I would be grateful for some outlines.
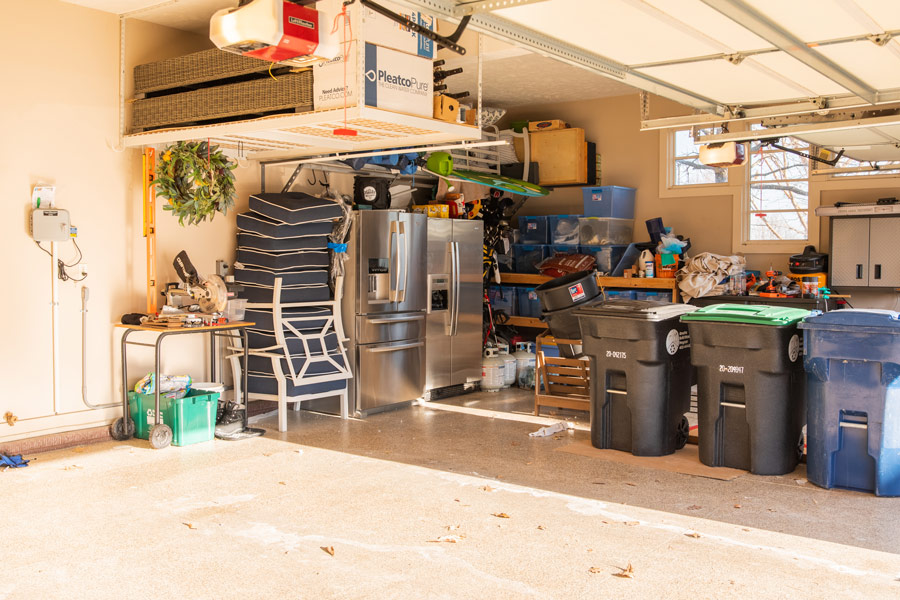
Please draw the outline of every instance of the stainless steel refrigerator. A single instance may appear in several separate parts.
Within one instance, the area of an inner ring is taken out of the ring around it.
[[[482,322],[482,299],[483,295],[482,270],[483,221],[429,218],[427,222],[428,238],[427,266],[428,272],[428,296],[426,352],[426,389],[430,390],[477,381],[481,379]]]
[[[348,252],[342,313],[353,377],[350,381],[350,399],[358,416],[417,399],[424,394],[426,354],[425,342],[426,294],[426,244],[427,228],[425,215],[391,210],[369,210],[354,213]]]

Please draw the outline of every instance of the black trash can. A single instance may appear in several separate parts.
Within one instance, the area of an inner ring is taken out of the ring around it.
[[[617,300],[605,302],[575,310],[580,322],[584,354],[590,357],[591,378],[591,441],[595,447],[626,451],[638,456],[659,456],[671,454],[685,445],[689,431],[686,415],[690,407],[691,368],[690,355],[691,342],[687,326],[678,319],[697,308],[689,305],[650,301]]]
[[[689,327],[692,343],[692,361],[697,370],[698,388],[699,456],[702,463],[711,466],[744,469],[758,475],[781,475],[794,470],[802,454],[802,430],[806,416],[805,379],[802,357],[802,333],[798,331],[798,323],[811,313],[802,309],[768,306],[719,304],[700,309],[681,318]]]

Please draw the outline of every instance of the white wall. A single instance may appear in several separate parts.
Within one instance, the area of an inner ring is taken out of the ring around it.
[[[145,252],[141,235],[140,150],[117,151],[118,122],[119,20],[117,16],[50,0],[30,0],[26,2],[5,2],[0,29],[6,50],[0,59],[3,93],[0,114],[0,196],[3,202],[3,217],[0,221],[0,253],[4,258],[4,290],[0,297],[0,310],[6,322],[0,356],[0,418],[9,410],[20,419],[13,427],[0,420],[0,441],[106,424],[119,414],[116,410],[89,411],[81,400],[81,284],[60,281],[60,365],[62,385],[54,409],[52,384],[50,294],[54,273],[50,258],[36,247],[28,232],[31,187],[41,182],[57,186],[57,205],[69,210],[90,273],[84,284],[90,288],[88,342],[88,371],[89,401],[99,404],[120,399],[118,334],[112,326],[124,313],[145,310]],[[197,228],[180,228],[172,216],[158,211],[160,280],[172,281],[171,259],[178,250],[186,248],[201,271],[212,272],[215,258],[232,259],[235,243],[233,214]],[[205,38],[137,21],[127,22],[128,72],[136,64],[207,48],[210,43]],[[172,343],[163,366],[166,371],[198,373],[203,368],[206,352],[203,343]],[[245,205],[247,193],[258,186],[255,167],[238,170],[239,193]],[[132,380],[150,365],[146,358],[133,362]],[[59,253],[64,260],[74,257],[74,250],[67,241]]]

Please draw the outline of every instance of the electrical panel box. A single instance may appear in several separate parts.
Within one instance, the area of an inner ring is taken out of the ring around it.
[[[35,241],[40,242],[62,242],[70,239],[70,220],[68,211],[63,209],[38,209],[33,210],[31,216],[31,233]]]

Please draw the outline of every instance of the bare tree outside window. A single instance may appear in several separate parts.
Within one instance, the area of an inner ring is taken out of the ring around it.
[[[792,240],[808,240],[809,188],[809,165],[807,159],[792,153],[765,146],[756,141],[749,145],[750,176],[749,193],[749,241]],[[782,138],[781,145],[809,153],[809,144],[792,138]]]
[[[728,173],[727,169],[712,167],[699,163],[699,145],[694,143],[690,129],[674,131],[674,186],[721,184],[728,182]],[[701,136],[720,132],[719,128],[713,129],[701,130]]]

